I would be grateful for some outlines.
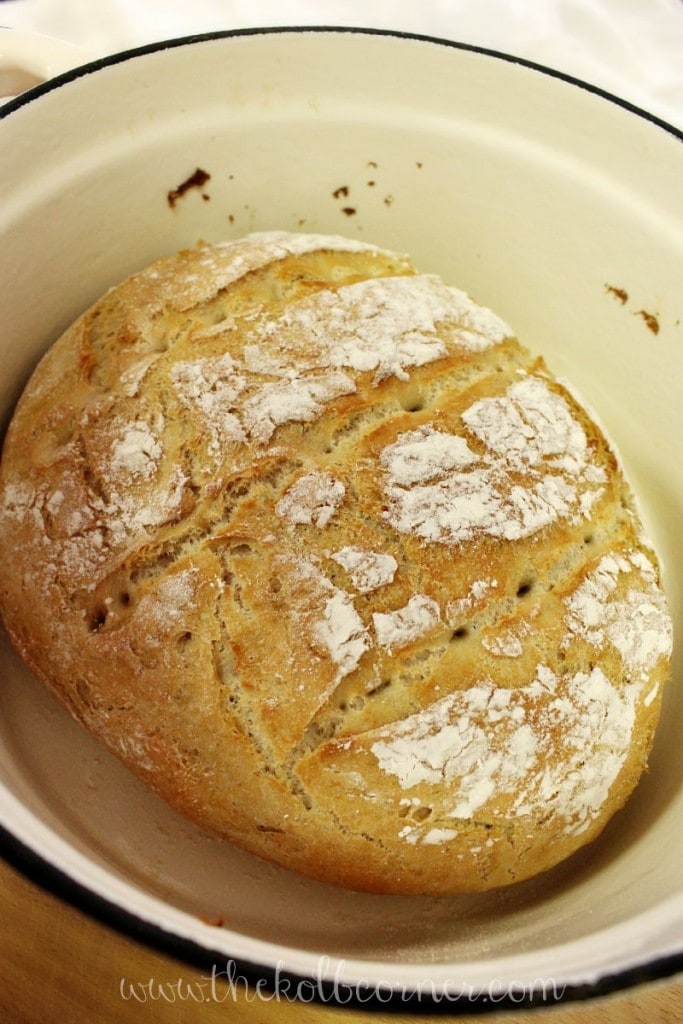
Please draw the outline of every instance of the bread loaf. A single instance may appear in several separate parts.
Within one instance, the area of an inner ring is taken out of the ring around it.
[[[342,238],[272,232],[179,252],[128,278],[80,317],[45,355],[23,394],[6,436],[0,476],[0,607],[8,632],[31,669],[107,747],[185,816],[256,854],[329,883],[383,893],[449,893],[488,889],[542,872],[594,839],[630,795],[647,762],[670,662],[671,626],[657,568],[614,453],[592,417],[496,315],[435,276],[416,273],[407,258]]]

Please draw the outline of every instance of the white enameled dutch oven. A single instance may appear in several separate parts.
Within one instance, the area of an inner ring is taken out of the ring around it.
[[[683,483],[681,382],[683,370],[683,144],[679,133],[636,109],[556,73],[498,54],[435,40],[355,30],[284,29],[229,33],[168,42],[89,63],[37,86],[0,108],[0,416],[3,426],[37,358],[73,318],[112,284],[159,255],[195,242],[273,228],[344,233],[411,253],[422,270],[438,272],[501,314],[597,411],[619,447],[665,567],[665,581],[677,623],[683,603]],[[171,813],[93,742],[26,673],[3,637],[0,652],[0,817],[5,855],[38,880],[140,939],[198,964],[276,985],[306,978],[318,999],[410,1011],[504,1008],[593,995],[683,969],[683,761],[679,754],[683,685],[678,658],[649,770],[631,801],[593,846],[540,879],[485,896],[438,899],[376,897],[330,889],[259,861],[199,833]],[[33,71],[31,39],[14,37],[15,66]],[[51,73],[74,56],[56,52]]]

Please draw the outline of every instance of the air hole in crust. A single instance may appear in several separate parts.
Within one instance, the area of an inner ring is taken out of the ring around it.
[[[584,543],[585,545],[589,545],[593,544],[594,540],[594,538],[593,534],[589,533],[587,533],[584,537]]]
[[[533,580],[523,580],[518,587],[516,593],[517,598],[521,598],[527,595],[532,591],[533,587]]]
[[[461,626],[453,632],[451,637],[451,641],[455,641],[463,639],[467,637],[469,633],[469,629],[465,626]]]
[[[119,594],[119,602],[122,606],[126,607],[131,604],[131,596],[128,591],[124,591]]]
[[[178,637],[178,643],[180,646],[184,646],[188,644],[192,639],[193,635],[191,631],[186,631]]]
[[[107,609],[99,607],[91,616],[89,623],[89,630],[94,633],[99,631],[105,625],[107,618]]]
[[[76,690],[79,698],[86,707],[92,707],[92,703],[90,687],[88,685],[84,680],[78,680],[76,684]]]
[[[402,408],[407,412],[415,413],[424,409],[425,403],[423,395],[415,388],[409,388],[399,399]]]

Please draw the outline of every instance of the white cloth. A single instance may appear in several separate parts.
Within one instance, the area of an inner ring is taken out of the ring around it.
[[[683,0],[406,0],[220,0],[0,0],[0,24],[53,36],[87,47],[93,53],[105,54],[164,39],[217,30],[284,25],[328,25],[370,27],[420,33],[499,50],[560,70],[604,89],[683,129]]]

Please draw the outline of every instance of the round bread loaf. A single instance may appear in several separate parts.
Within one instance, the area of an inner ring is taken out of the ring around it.
[[[343,238],[272,232],[180,252],[131,277],[96,303],[51,347],[26,388],[7,433],[0,477],[0,604],[8,632],[28,664],[89,730],[181,813],[254,853],[327,882],[383,893],[447,893],[490,888],[544,871],[596,837],[634,788],[648,758],[670,660],[671,628],[657,568],[613,451],[588,413],[493,313],[435,276],[417,274],[406,258]]]

